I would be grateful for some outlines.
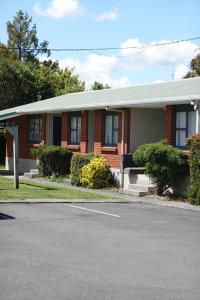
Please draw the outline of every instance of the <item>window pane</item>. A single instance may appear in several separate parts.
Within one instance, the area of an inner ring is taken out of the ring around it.
[[[70,142],[73,144],[76,144],[76,131],[75,130],[71,130],[71,138]]]
[[[113,122],[114,120],[114,129],[118,129],[118,115],[114,115],[113,118],[114,118]]]
[[[106,115],[105,122],[105,144],[109,145],[112,144],[112,115]]]
[[[31,143],[40,143],[41,141],[41,130],[42,124],[41,119],[38,115],[38,117],[33,116],[35,117],[30,117],[29,122],[29,126],[28,141]]]
[[[78,123],[77,136],[77,143],[81,143],[80,142],[81,138],[80,140],[81,134],[81,118],[82,117],[78,116]]]
[[[115,130],[113,134],[113,144],[116,144],[114,145],[118,144],[118,130]]]
[[[73,116],[71,118],[71,129],[76,129],[76,124],[77,126],[76,122],[76,118],[77,117]]]
[[[176,115],[176,126],[177,130],[179,128],[186,128],[186,112],[177,112]]]
[[[188,112],[188,136],[192,135],[196,133],[196,111],[192,111]]]
[[[184,130],[177,130],[176,133],[176,146],[181,147],[185,147],[186,143],[185,138],[186,140],[186,131]]]

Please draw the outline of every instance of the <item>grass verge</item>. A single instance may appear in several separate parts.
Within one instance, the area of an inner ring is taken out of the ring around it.
[[[13,180],[0,176],[0,200],[13,199],[19,200],[28,199],[80,199],[95,200],[112,199],[111,197],[103,195],[96,193],[81,191],[73,189],[63,188],[53,186],[46,184],[37,183],[29,181],[24,180],[20,180],[20,186],[18,190],[14,189],[13,184]]]

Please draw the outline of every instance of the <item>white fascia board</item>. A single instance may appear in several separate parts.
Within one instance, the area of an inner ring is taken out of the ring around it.
[[[16,110],[17,115],[18,114],[24,114],[43,113],[71,111],[78,110],[94,109],[110,107],[133,107],[137,107],[141,105],[151,106],[154,105],[161,105],[176,104],[180,104],[189,103],[193,100],[200,100],[200,95],[192,95],[188,96],[171,97],[161,98],[149,99],[131,100],[127,101],[107,102],[102,102],[101,104],[97,103],[90,104],[74,105],[65,106],[49,107],[38,109],[20,109]]]
[[[3,120],[9,119],[21,116],[22,115],[24,114],[22,113],[19,114],[17,113],[13,114],[11,114],[0,116],[0,121]]]

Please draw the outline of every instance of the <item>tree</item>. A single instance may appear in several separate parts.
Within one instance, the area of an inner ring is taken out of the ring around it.
[[[95,81],[92,86],[92,90],[97,90],[108,89],[111,87],[107,84],[104,85],[103,83],[102,83]]]
[[[40,100],[45,99],[74,92],[79,92],[84,91],[85,87],[85,82],[84,82],[80,80],[78,75],[73,74],[74,69],[65,68],[64,70],[60,69],[58,62],[54,62],[51,60],[46,61],[42,62],[44,63],[40,63],[39,67],[35,70],[37,78],[37,85],[40,92]]]
[[[191,60],[190,64],[190,68],[191,70],[183,77],[186,78],[195,77],[199,77],[200,75],[200,54],[199,54]]]
[[[33,61],[36,57],[38,54],[42,54],[46,53],[49,57],[50,53],[50,51],[46,48],[48,47],[48,43],[46,40],[40,43],[37,37],[37,30],[36,25],[35,23],[32,27],[32,18],[28,14],[21,10],[18,10],[12,22],[8,21],[7,23],[8,43],[8,47],[12,48],[17,49],[18,53],[18,56],[19,60],[25,59],[29,61]]]
[[[53,62],[49,60],[42,63],[33,63],[26,61],[21,61],[12,58],[11,54],[5,50],[6,55],[2,56],[0,50],[0,110],[33,102],[72,92],[84,91],[85,87],[85,83],[80,80],[78,75],[73,75],[73,69],[71,70],[67,68],[64,70],[60,70],[58,62]]]

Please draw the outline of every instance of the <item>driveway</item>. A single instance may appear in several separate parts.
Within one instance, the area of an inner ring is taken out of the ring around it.
[[[114,300],[139,299],[177,299],[200,299],[200,212],[147,204],[135,203],[124,203],[62,204],[0,204],[0,300],[49,300],[88,299],[95,300],[110,299]]]

